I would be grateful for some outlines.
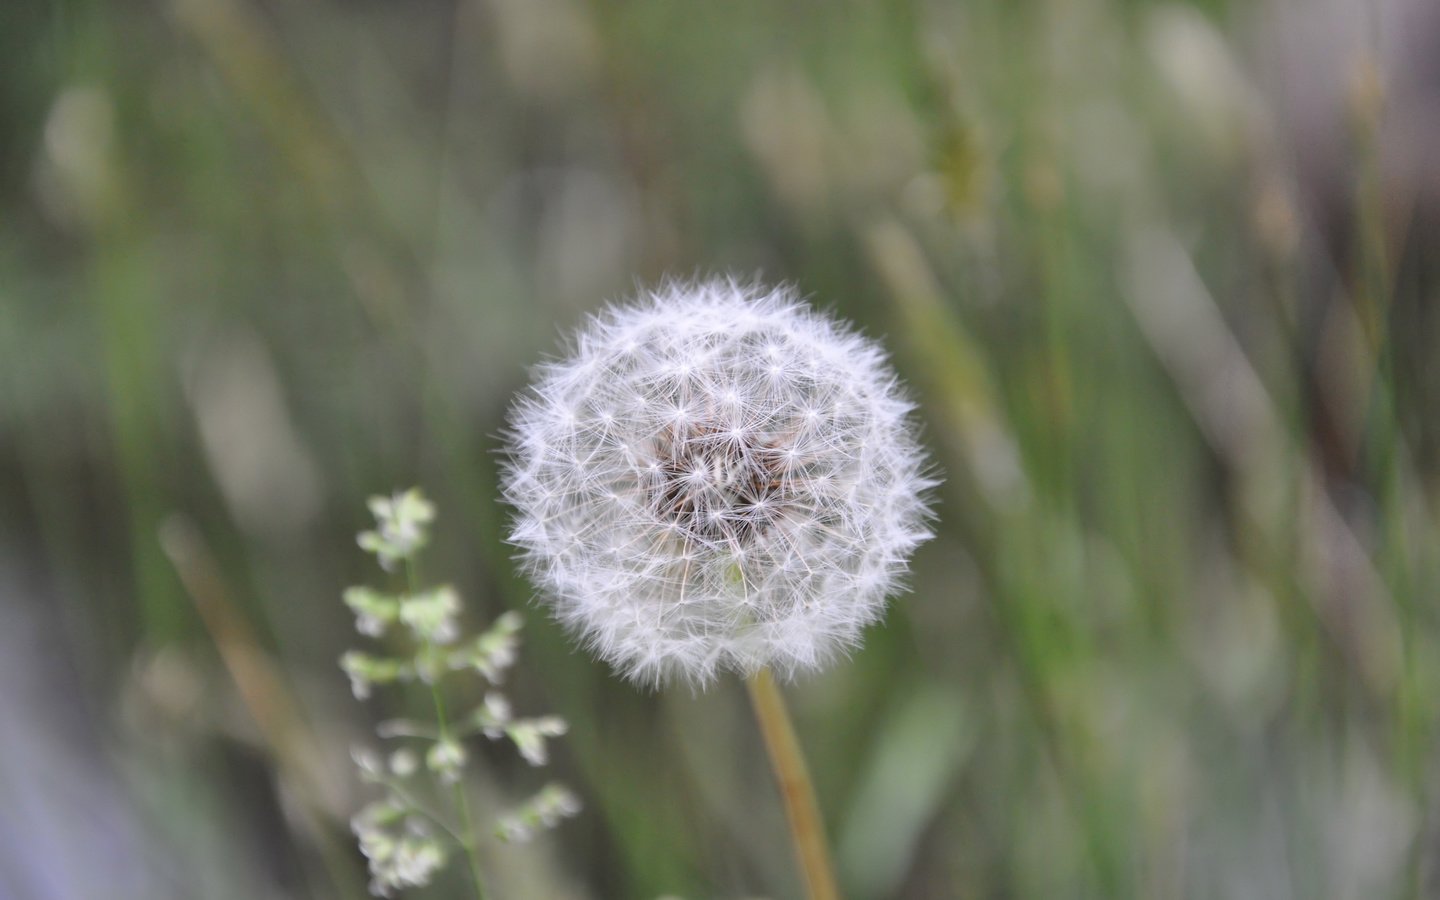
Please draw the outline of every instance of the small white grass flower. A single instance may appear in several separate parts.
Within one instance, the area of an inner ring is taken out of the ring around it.
[[[792,290],[718,281],[668,284],[633,304],[606,308],[582,328],[567,359],[541,365],[536,382],[511,408],[503,492],[517,512],[511,538],[560,619],[603,658],[634,680],[656,683],[675,675],[703,685],[725,669],[748,675],[768,666],[788,675],[816,668],[858,641],[861,629],[879,619],[916,546],[929,537],[926,462],[909,415],[912,408],[881,348],[846,325],[810,310]]]
[[[578,799],[565,787],[553,783],[547,785],[520,807],[501,816],[497,823],[496,834],[505,842],[522,842],[530,840],[537,831],[552,828],[563,819],[577,815],[581,808]]]

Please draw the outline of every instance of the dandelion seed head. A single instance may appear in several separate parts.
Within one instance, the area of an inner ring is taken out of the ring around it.
[[[719,280],[695,284],[671,283],[630,304],[609,307],[591,319],[575,339],[570,357],[541,366],[536,380],[511,409],[502,491],[517,512],[510,538],[556,615],[601,657],[634,680],[655,683],[677,677],[702,685],[726,669],[747,675],[766,665],[785,675],[818,668],[858,642],[862,629],[882,616],[887,597],[897,591],[913,549],[928,537],[928,466],[909,416],[911,408],[879,345],[804,304],[793,290]]]

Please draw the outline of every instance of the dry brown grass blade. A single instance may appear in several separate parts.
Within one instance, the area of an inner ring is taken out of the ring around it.
[[[307,726],[298,702],[259,643],[248,621],[232,602],[214,558],[196,528],[185,518],[173,514],[161,526],[158,538],[214,644],[244,706],[254,720],[262,740],[275,759],[277,776],[283,788],[300,802],[294,805],[304,830],[314,840],[332,888],[343,896],[362,896],[363,890],[346,858],[348,852],[336,841],[313,775],[319,756],[318,742]]]

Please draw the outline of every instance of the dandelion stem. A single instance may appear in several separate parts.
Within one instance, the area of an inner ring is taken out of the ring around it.
[[[805,878],[810,900],[838,900],[838,892],[823,824],[810,775],[782,694],[768,669],[762,668],[746,682],[782,797],[798,861]]]

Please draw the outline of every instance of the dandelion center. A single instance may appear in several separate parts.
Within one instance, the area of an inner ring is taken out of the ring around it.
[[[656,464],[647,470],[657,473],[654,482],[646,487],[651,510],[690,540],[705,544],[723,544],[738,550],[771,525],[781,513],[784,505],[779,500],[784,484],[783,456],[775,453],[776,447],[762,445],[740,431],[704,423],[683,427],[668,427],[656,440],[653,448]]]

